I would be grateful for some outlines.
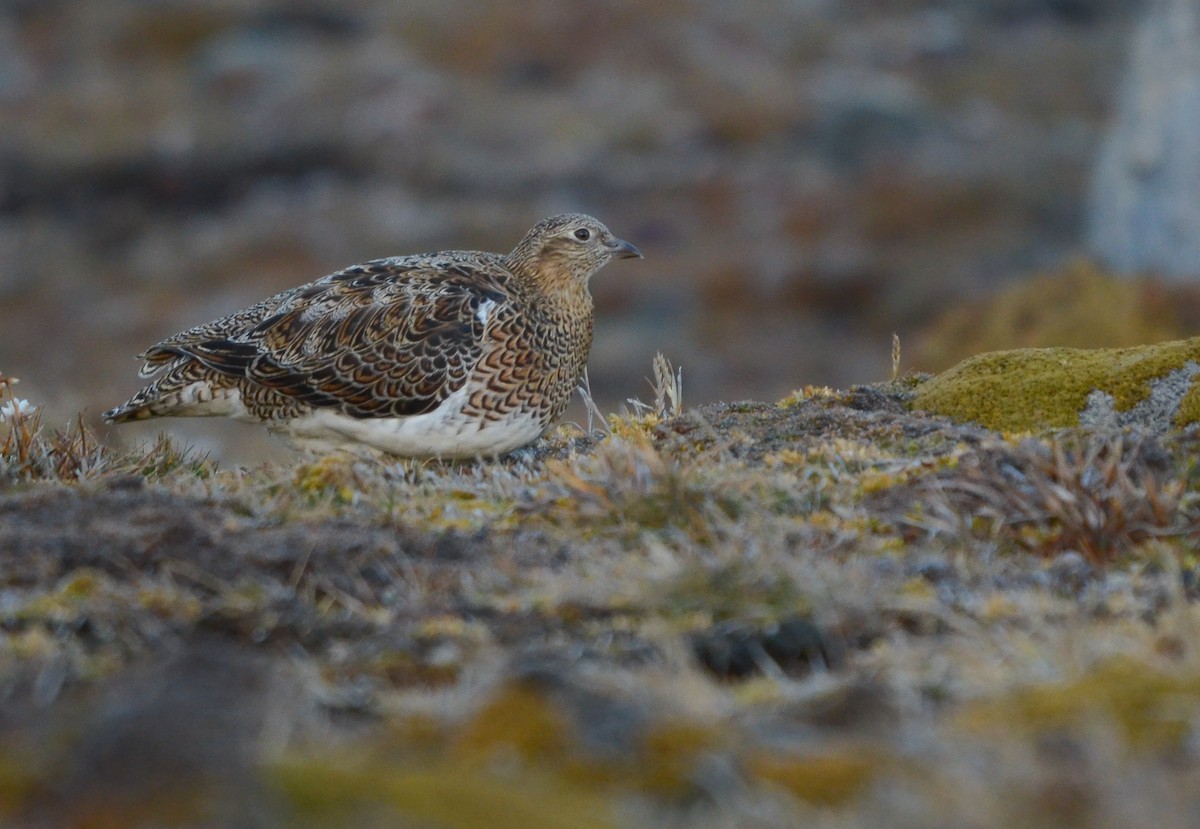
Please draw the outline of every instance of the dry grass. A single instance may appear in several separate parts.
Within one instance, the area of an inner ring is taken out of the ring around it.
[[[85,425],[81,414],[60,429],[47,429],[42,422],[41,409],[16,396],[15,385],[20,381],[0,373],[0,481],[56,481],[66,483],[83,481],[109,475],[135,475],[153,480],[178,472],[202,476],[209,474],[214,467],[208,460],[185,447],[178,447],[164,435],[147,447],[134,452],[118,453],[103,445],[92,430]]]
[[[1109,273],[1087,260],[1074,260],[1051,272],[1036,274],[980,302],[957,305],[945,311],[920,339],[915,359],[922,370],[940,371],[977,354],[1023,347],[1071,347],[1088,348],[1136,346],[1188,337],[1195,327],[1182,317],[1196,304],[1187,290],[1148,281],[1130,280],[1126,275]]]
[[[1075,550],[1094,563],[1107,563],[1152,539],[1190,539],[1200,531],[1200,500],[1174,468],[1168,450],[1154,439],[1117,434],[1069,434],[1047,441],[1025,440],[1011,447],[995,448],[962,456],[955,468],[916,483],[914,515],[902,522],[932,535],[973,537],[1012,541],[1025,551],[1048,557]]]

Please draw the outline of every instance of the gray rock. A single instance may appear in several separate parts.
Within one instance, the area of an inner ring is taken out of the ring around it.
[[[1200,118],[1200,0],[1155,0],[1135,34],[1130,66],[1119,99],[1115,121],[1103,145],[1093,179],[1088,236],[1089,247],[1109,268],[1128,273],[1152,271],[1176,278],[1200,277]]]
[[[1097,389],[1088,396],[1086,408],[1080,414],[1080,425],[1093,428],[1112,428],[1135,427],[1161,435],[1175,427],[1175,417],[1184,398],[1192,387],[1194,378],[1200,373],[1200,365],[1189,360],[1183,366],[1152,382],[1150,395],[1127,411],[1116,411],[1113,395]]]

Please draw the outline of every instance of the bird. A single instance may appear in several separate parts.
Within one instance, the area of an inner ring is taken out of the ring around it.
[[[248,308],[169,337],[140,354],[140,377],[154,379],[126,402],[102,414],[105,422],[118,423],[170,416],[219,416],[262,424],[296,448],[318,452],[366,449],[403,457],[453,459],[497,457],[532,444],[561,416],[582,378],[593,337],[594,305],[588,288],[591,277],[614,258],[643,258],[637,246],[618,238],[594,216],[568,212],[538,221],[508,254],[458,250],[384,258],[355,265],[270,297]]]

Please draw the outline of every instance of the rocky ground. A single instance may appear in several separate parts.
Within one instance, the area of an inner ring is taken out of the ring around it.
[[[713,404],[684,410],[662,369],[654,402],[593,423],[590,435],[566,426],[531,451],[497,462],[449,465],[327,458],[236,468],[182,452],[166,442],[133,453],[109,450],[78,426],[58,433],[25,419],[0,428],[0,810],[14,826],[360,826],[513,827],[1190,826],[1200,802],[1200,657],[1196,541],[1200,528],[1194,434],[1072,429],[1011,436],[911,410],[916,380],[839,391],[808,387],[776,403]]]

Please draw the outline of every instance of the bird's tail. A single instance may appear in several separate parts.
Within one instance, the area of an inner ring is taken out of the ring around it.
[[[218,376],[212,376],[196,363],[180,361],[124,403],[103,413],[101,418],[108,423],[120,423],[166,416],[218,416],[230,414],[231,408],[239,396],[235,384]]]
[[[167,414],[167,411],[156,411],[156,383],[144,388],[127,401],[105,412],[101,416],[105,423],[121,423],[146,419]]]

